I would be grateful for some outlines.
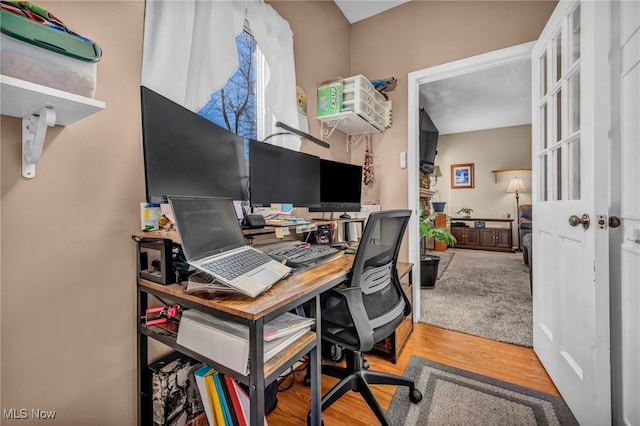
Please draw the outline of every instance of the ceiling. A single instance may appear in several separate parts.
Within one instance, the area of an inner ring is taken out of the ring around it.
[[[531,70],[530,59],[513,63],[424,84],[420,86],[420,106],[424,107],[439,131],[440,135],[530,124],[531,120]]]
[[[441,135],[529,124],[531,123],[531,72],[530,61],[522,61],[424,84],[420,88],[420,105],[424,106]],[[351,24],[383,12],[406,2],[406,0],[334,0],[345,16]]]
[[[400,5],[409,1],[410,0],[334,0],[337,5],[341,10],[344,15],[351,24],[375,15]]]

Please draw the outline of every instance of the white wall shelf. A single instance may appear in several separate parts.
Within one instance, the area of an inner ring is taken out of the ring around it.
[[[532,168],[522,168],[518,169],[511,169],[493,170],[490,172],[494,174],[494,180],[497,184],[497,180],[498,174],[502,173],[519,172],[531,172]]]
[[[22,150],[23,164],[22,173],[25,178],[33,178],[35,174],[35,166],[39,161],[43,146],[47,128],[56,125],[66,126],[104,109],[106,105],[101,101],[52,88],[3,75],[0,75],[1,114],[23,119]]]
[[[317,118],[321,123],[321,138],[324,140],[332,135],[335,129],[347,135],[347,149],[353,148],[359,142],[363,140],[363,136],[381,133],[381,130],[374,126],[354,112],[348,111],[319,117]]]

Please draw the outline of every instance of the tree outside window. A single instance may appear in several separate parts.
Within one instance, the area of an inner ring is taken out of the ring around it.
[[[247,31],[243,31],[236,38],[239,62],[239,68],[223,88],[211,94],[210,99],[198,114],[244,138],[245,142],[245,155],[247,154],[249,138],[257,139],[257,107],[256,96],[258,88],[257,77],[257,61],[259,53],[255,40]]]

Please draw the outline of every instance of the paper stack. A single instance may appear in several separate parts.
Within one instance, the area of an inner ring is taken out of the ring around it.
[[[225,320],[191,309],[183,312],[177,338],[177,343],[225,366],[244,375],[249,374],[249,326]],[[264,328],[264,361],[267,361],[309,331],[315,320],[311,318],[306,318],[290,313],[286,313],[266,324]]]

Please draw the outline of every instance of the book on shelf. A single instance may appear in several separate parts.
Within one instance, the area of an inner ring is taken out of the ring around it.
[[[222,411],[225,426],[235,426],[233,422],[232,417],[229,406],[229,401],[224,392],[222,385],[221,376],[221,372],[216,372],[213,376],[214,383],[216,388],[216,392],[219,400]]]
[[[213,374],[206,375],[205,380],[207,387],[208,396],[212,407],[214,421],[214,425],[219,426],[225,426],[225,421],[220,398],[217,392],[216,385],[215,386],[214,376],[217,371],[214,370]]]
[[[239,417],[238,419],[238,414],[232,400],[231,396],[231,392],[228,386],[227,380],[227,376],[222,373],[219,374],[220,383],[220,387],[224,395],[227,407],[229,412],[231,423],[234,426],[240,426]]]
[[[243,407],[236,389],[237,383],[233,378],[227,375],[223,375],[224,381],[229,394],[229,397],[235,413],[236,417],[238,421],[238,426],[248,426],[248,418],[245,413]]]
[[[199,392],[203,403],[208,423],[211,426],[217,426],[214,416],[212,401],[207,388],[207,384],[205,380],[205,376],[212,375],[215,371],[213,368],[205,365],[195,371],[194,374]]]
[[[203,365],[194,372],[197,384],[205,409],[205,413],[209,426],[248,426],[250,417],[250,397],[242,388],[236,380],[230,376],[226,375],[207,365]],[[267,426],[267,419],[265,414],[264,421],[264,425]]]
[[[294,333],[301,329],[308,329],[315,323],[315,319],[304,317],[290,312],[286,312],[271,321],[270,321],[264,325],[264,338],[265,342],[271,341]]]
[[[209,358],[243,375],[249,374],[249,353],[250,349],[249,334],[249,329],[247,325],[221,319],[196,310],[192,309],[183,311],[177,338],[177,343],[182,346]],[[312,322],[302,327],[296,327],[295,331],[269,341],[264,341],[264,363],[297,340],[310,330]]]
[[[232,384],[239,402],[241,408],[241,412],[246,424],[248,425],[250,421],[250,397],[240,385],[238,382],[233,379],[231,379]],[[265,414],[264,421],[264,426],[268,426],[267,418]]]

